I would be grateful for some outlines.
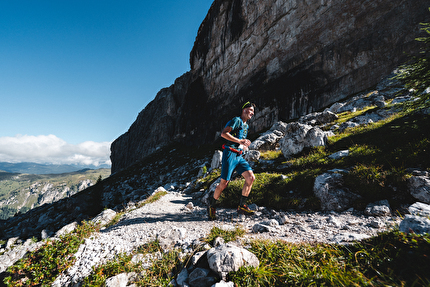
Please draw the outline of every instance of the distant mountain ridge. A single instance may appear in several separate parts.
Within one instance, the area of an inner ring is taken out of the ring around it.
[[[58,201],[63,198],[69,197],[95,184],[100,180],[107,178],[110,174],[110,169],[81,169],[81,170],[70,172],[43,174],[15,173],[5,172],[0,171],[0,219],[6,219],[12,216],[17,212],[24,213],[33,208]]]
[[[111,167],[109,165],[105,164],[97,166],[91,165],[76,165],[54,164],[41,164],[29,162],[15,163],[4,162],[0,162],[0,171],[11,173],[39,174],[58,174],[65,173],[74,172],[86,169],[100,169],[105,168],[110,169]]]

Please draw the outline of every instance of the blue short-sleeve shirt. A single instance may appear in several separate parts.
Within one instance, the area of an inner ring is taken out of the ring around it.
[[[239,117],[235,117],[226,124],[225,128],[227,127],[231,127],[232,129],[231,133],[230,134],[239,139],[245,139],[247,135],[248,131],[248,124],[243,122],[243,120]],[[226,140],[226,145],[237,149],[240,145],[237,143]]]

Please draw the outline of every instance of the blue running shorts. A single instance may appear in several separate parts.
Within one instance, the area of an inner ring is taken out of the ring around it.
[[[233,152],[226,148],[223,151],[222,161],[221,178],[230,182],[232,174],[235,170],[238,174],[242,174],[244,172],[252,169],[247,161],[240,155],[234,152]]]

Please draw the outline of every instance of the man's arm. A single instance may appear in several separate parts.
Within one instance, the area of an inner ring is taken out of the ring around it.
[[[224,128],[220,136],[229,141],[234,142],[247,147],[251,144],[251,141],[247,139],[239,139],[231,135],[232,127],[228,126]]]

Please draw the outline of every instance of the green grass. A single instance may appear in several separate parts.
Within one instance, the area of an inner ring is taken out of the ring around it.
[[[256,255],[260,261],[259,268],[243,267],[238,271],[229,274],[229,278],[238,286],[430,286],[430,275],[428,271],[430,255],[430,235],[421,236],[412,234],[406,235],[397,231],[383,233],[376,237],[348,246],[320,244],[313,245],[305,244],[295,244],[283,242],[256,241],[252,242],[250,251]]]
[[[168,286],[170,281],[180,272],[186,258],[180,258],[178,250],[173,250],[163,253],[158,241],[153,241],[139,247],[136,251],[129,255],[123,254],[117,256],[115,260],[110,261],[102,265],[94,267],[92,274],[84,279],[83,286],[105,286],[106,279],[125,272],[135,272],[136,276],[133,283],[139,286]],[[149,268],[147,269],[142,268],[142,263],[134,263],[130,260],[137,254],[149,255],[153,258]]]
[[[282,154],[283,153],[279,150],[269,150],[267,151],[261,152],[260,159],[263,160],[275,160],[279,158]]]
[[[137,208],[139,208],[145,206],[147,204],[153,203],[157,201],[162,197],[166,195],[168,193],[165,191],[160,191],[158,192],[157,192],[148,197],[148,198],[137,206]]]
[[[84,222],[72,232],[60,237],[60,240],[47,240],[41,248],[28,254],[12,266],[7,269],[7,276],[3,282],[8,286],[49,286],[61,272],[72,266],[75,260],[73,255],[77,252],[79,247],[84,241],[84,239],[89,237],[94,232],[98,231],[100,227],[88,222]]]
[[[218,237],[221,237],[226,243],[232,241],[233,241],[239,238],[247,232],[242,228],[237,226],[234,230],[224,230],[217,227],[213,227],[210,232],[208,236],[203,240],[209,244],[213,244],[214,240]]]

